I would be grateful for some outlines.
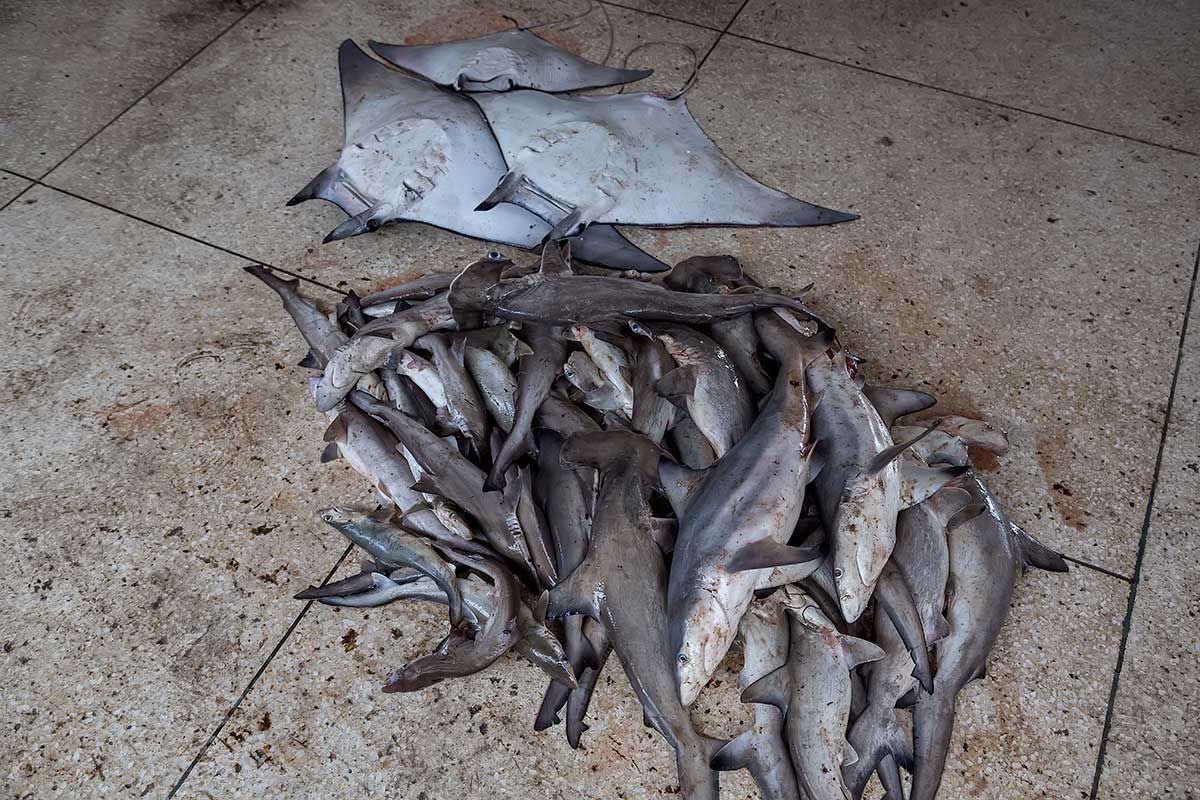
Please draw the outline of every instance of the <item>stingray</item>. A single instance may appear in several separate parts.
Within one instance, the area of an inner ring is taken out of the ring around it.
[[[471,95],[486,117],[502,149],[509,171],[478,208],[498,210],[507,204],[525,208],[553,225],[552,239],[575,235],[592,223],[625,224],[653,227],[724,225],[789,227],[832,224],[858,218],[854,215],[810,204],[762,184],[737,167],[706,135],[688,109],[683,97],[665,98],[646,93],[593,96],[563,96],[520,90]]]
[[[399,67],[409,70],[437,84],[459,91],[483,92],[506,91],[516,88],[534,89],[549,92],[573,91],[628,83],[651,76],[652,70],[619,69],[598,64],[579,57],[523,29],[513,29],[464,40],[427,45],[393,45],[370,41],[369,46],[376,54]]]
[[[504,159],[478,108],[464,97],[439,88],[422,79],[392,69],[369,56],[349,39],[340,46],[339,59],[344,108],[344,145],[338,161],[322,172],[288,202],[288,206],[316,198],[332,202],[350,216],[323,240],[328,243],[399,221],[421,222],[484,240],[532,250],[542,243],[550,230],[545,221],[516,206],[505,206],[503,213],[474,211],[473,206],[494,187],[506,170]],[[580,238],[574,245],[580,259],[615,268],[662,272],[667,266],[637,248],[612,227],[603,227]]]

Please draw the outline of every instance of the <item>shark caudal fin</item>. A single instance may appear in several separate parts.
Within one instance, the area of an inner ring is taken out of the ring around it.
[[[934,800],[941,782],[953,733],[955,698],[954,692],[947,688],[930,695],[921,695],[913,707],[914,757],[913,779],[910,794],[910,800]]]
[[[560,459],[562,464],[570,469],[589,468],[607,470],[623,463],[632,463],[637,465],[645,482],[650,485],[658,485],[658,466],[663,454],[662,449],[640,434],[622,430],[614,430],[590,433],[576,433],[567,438],[561,450]]]
[[[1064,573],[1069,571],[1069,567],[1062,555],[1052,550],[1035,539],[1027,532],[1014,523],[1010,523],[1010,527],[1024,564],[1048,571]]]
[[[847,787],[855,798],[861,796],[872,774],[886,756],[892,756],[906,768],[912,766],[912,749],[907,737],[899,726],[894,709],[871,705],[854,721],[847,738],[859,757],[855,763],[843,767],[843,777]]]

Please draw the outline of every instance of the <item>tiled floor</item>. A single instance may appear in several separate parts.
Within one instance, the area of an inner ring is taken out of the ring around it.
[[[341,137],[335,48],[342,38],[395,40],[473,35],[508,25],[578,17],[586,3],[519,0],[512,5],[394,0],[88,4],[10,3],[0,26],[0,304],[7,350],[0,386],[0,530],[4,533],[0,783],[7,797],[668,797],[673,769],[660,741],[645,730],[621,672],[609,669],[581,752],[569,750],[559,731],[531,732],[542,678],[512,659],[474,678],[405,697],[380,695],[377,684],[391,664],[436,642],[440,616],[418,606],[340,612],[290,601],[295,590],[349,565],[342,543],[315,522],[314,510],[363,492],[343,467],[317,464],[322,422],[305,401],[295,361],[302,349],[275,302],[238,269],[257,259],[330,285],[367,286],[385,276],[459,265],[480,245],[416,224],[321,247],[337,212],[282,203],[332,158]],[[886,381],[931,387],[947,410],[983,415],[1010,430],[1015,449],[989,478],[1017,520],[1080,562],[1069,576],[1026,575],[987,676],[963,693],[945,798],[1193,798],[1200,761],[1194,722],[1200,710],[1199,568],[1200,345],[1188,326],[1200,238],[1200,9],[1193,2],[903,3],[634,0],[601,6],[547,32],[588,57],[658,69],[650,88],[673,90],[703,61],[689,104],[711,136],[743,167],[804,198],[862,213],[862,221],[824,230],[633,232],[638,241],[667,260],[695,252],[733,252],[763,281],[791,287],[816,280],[815,298]],[[731,733],[744,711],[719,691],[699,720],[711,733]],[[726,797],[755,796],[741,774],[722,781]]]

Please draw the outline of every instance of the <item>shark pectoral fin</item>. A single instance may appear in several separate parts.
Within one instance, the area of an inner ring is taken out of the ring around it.
[[[914,662],[912,674],[926,691],[933,693],[933,674],[928,652],[928,647],[920,615],[904,578],[893,562],[887,562],[876,584],[875,597],[898,632]]]
[[[544,624],[546,620],[547,616],[549,601],[549,594],[548,590],[544,590],[541,594],[532,610],[535,620],[540,624]]]
[[[931,512],[944,528],[948,525],[951,519],[971,503],[971,496],[967,491],[956,487],[944,487],[923,501],[925,509]],[[908,466],[907,462],[901,469],[902,481]]]
[[[662,488],[675,513],[678,518],[683,519],[683,512],[687,499],[705,474],[705,470],[694,470],[675,462],[664,459],[659,464],[659,476]]]
[[[678,404],[677,400],[691,396],[695,390],[697,377],[695,367],[691,366],[684,366],[675,369],[665,374],[653,385],[656,392]]]
[[[905,459],[900,465],[901,488],[900,501],[901,510],[914,506],[930,498],[949,482],[968,471],[969,467],[948,466],[942,467],[929,467],[915,459]]]
[[[523,175],[517,171],[510,171],[503,176],[493,191],[475,207],[474,211],[489,211],[501,203],[511,201],[522,183]]]
[[[339,445],[335,442],[329,442],[325,448],[324,448],[320,457],[320,463],[326,463],[339,459],[341,456]]]
[[[867,472],[873,475],[881,471],[911,447],[936,429],[940,423],[934,423],[933,425],[925,429],[918,435],[907,441],[893,445],[877,454],[868,465]]]
[[[764,569],[808,562],[812,562],[815,569],[822,559],[819,548],[792,546],[767,539],[763,539],[743,546],[729,560],[728,571],[733,573],[756,569]]]
[[[890,429],[897,418],[913,414],[931,407],[937,403],[935,396],[923,392],[912,390],[882,387],[868,385],[863,389],[864,393],[883,419],[886,426]]]
[[[310,349],[302,360],[297,363],[298,367],[313,369],[323,369],[324,365],[323,360],[314,350]]]
[[[344,415],[338,415],[327,427],[323,435],[323,442],[337,442],[346,441],[347,423]]]
[[[851,744],[846,740],[842,755],[841,766],[849,766],[855,764],[859,759],[859,755]]]
[[[712,758],[710,765],[713,769],[720,771],[731,771],[747,768],[753,759],[754,731],[750,729],[743,732],[723,745]]]
[[[886,652],[873,643],[866,640],[847,635],[840,635],[842,649],[848,668],[852,669],[858,665],[879,660],[886,656]]]
[[[950,518],[946,523],[946,530],[949,531],[972,520],[982,514],[986,511],[986,506],[981,503],[971,503],[961,509]]]
[[[594,618],[599,618],[596,595],[597,582],[593,579],[589,565],[585,559],[568,577],[548,590],[547,615],[551,618],[557,618],[571,614],[585,614]]]
[[[786,664],[759,678],[745,688],[741,695],[741,702],[746,703],[754,703],[774,705],[786,713],[788,705],[789,691],[789,682]]]
[[[560,720],[557,712],[565,706],[572,690],[556,681],[551,681],[546,691],[541,705],[537,713],[534,724],[534,730],[539,732],[558,724]]]
[[[897,699],[895,707],[901,710],[910,709],[915,705],[922,694],[922,690],[918,685],[914,687]]]
[[[1029,533],[1014,523],[1009,524],[1025,565],[1053,572],[1068,572],[1069,568],[1062,555],[1052,550],[1032,537]]]

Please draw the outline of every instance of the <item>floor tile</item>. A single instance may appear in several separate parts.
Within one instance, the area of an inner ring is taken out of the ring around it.
[[[1200,152],[1200,108],[1195,91],[1200,82],[1200,16],[1191,0],[1157,0],[1148,4],[1129,4],[1119,0],[1052,2],[975,2],[906,0],[899,2],[840,3],[833,0],[751,0],[730,29],[736,33],[1113,132]]]
[[[318,464],[311,407],[296,389],[293,364],[304,348],[273,296],[240,270],[240,260],[39,186],[0,214],[0,327],[8,344],[0,376],[0,526],[6,544],[0,566],[4,682],[0,688],[0,783],[11,796],[163,797],[293,619],[297,610],[280,600],[294,582],[323,577],[343,550],[313,515],[324,500],[366,496],[360,480],[349,481],[346,467]]]
[[[337,209],[316,201],[285,209],[284,202],[336,157],[342,138],[341,99],[337,73],[337,47],[342,39],[398,41],[477,35],[513,24],[490,4],[465,3],[452,13],[434,2],[321,2],[311,1],[262,7],[52,175],[50,181],[150,219],[283,267],[300,268],[311,258],[354,264],[372,261],[427,261],[429,245],[458,239],[416,224],[393,226],[378,236],[365,236],[322,247],[319,240],[345,217]],[[628,63],[658,69],[645,88],[675,91],[686,81],[694,61],[682,48],[653,42],[680,42],[702,55],[717,36],[714,32],[617,8],[608,8],[615,43],[608,63],[621,64],[631,50],[647,43]],[[564,26],[539,29],[539,33],[596,60],[604,60],[608,44],[606,19],[597,9],[586,17]],[[564,6],[553,2],[526,2],[509,11],[523,24],[564,18]],[[141,165],[135,171],[121,167],[127,162]]]
[[[0,63],[5,79],[0,89],[0,161],[35,178],[53,166],[244,13],[239,0],[171,0],[150,4],[128,0],[98,4],[75,0],[18,0],[5,4],[0,32]]]
[[[16,197],[27,188],[32,185],[32,182],[8,173],[0,171],[0,207],[4,206]]]
[[[1197,794],[1196,770],[1200,765],[1200,750],[1195,737],[1195,721],[1200,711],[1200,636],[1193,621],[1200,615],[1200,528],[1196,525],[1200,509],[1200,338],[1193,311],[1180,379],[1175,400],[1127,648],[1098,798],[1109,800],[1129,798],[1195,798]]]
[[[995,477],[998,492],[1017,521],[1058,549],[1128,576],[1132,568],[1173,365],[1172,338],[1179,333],[1200,225],[1200,199],[1194,190],[1200,160],[1024,115],[1000,114],[994,107],[854,71],[767,46],[725,37],[707,62],[688,104],[710,135],[741,167],[802,198],[863,215],[859,221],[822,229],[639,232],[669,261],[694,252],[733,252],[760,281],[794,289],[815,281],[811,301],[839,326],[846,345],[866,357],[865,373],[878,383],[920,386],[942,398],[936,412],[981,416],[1008,430],[1015,447]]]

